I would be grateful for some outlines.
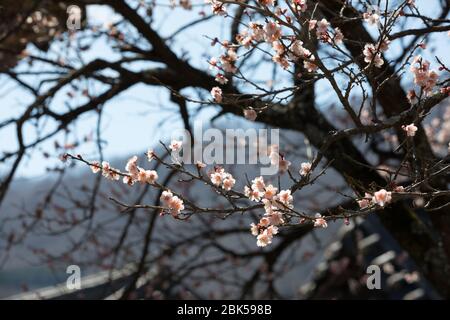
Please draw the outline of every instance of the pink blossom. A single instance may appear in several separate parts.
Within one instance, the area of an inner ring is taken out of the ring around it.
[[[222,69],[226,72],[232,73],[236,73],[237,69],[235,65],[235,63],[237,60],[237,55],[236,51],[232,48],[231,48],[227,50],[226,54],[222,55],[220,58],[222,65]]]
[[[264,198],[270,200],[276,195],[278,189],[276,188],[271,184],[267,185],[264,192]]]
[[[218,61],[217,58],[213,57],[211,57],[208,63],[210,64],[209,69],[212,69],[217,68],[218,64],[217,66]]]
[[[158,178],[158,175],[156,171],[154,170],[142,170],[139,172],[139,176],[138,180],[142,183],[154,184]]]
[[[325,42],[328,42],[329,38],[328,31],[327,31],[330,24],[329,23],[326,19],[322,19],[317,23],[316,34],[317,38]]]
[[[333,40],[336,45],[342,44],[344,37],[344,36],[342,32],[339,28],[335,28],[335,34]]]
[[[310,57],[311,53],[309,50],[303,47],[303,42],[299,40],[297,40],[293,42],[290,48],[293,54],[293,57],[291,54],[291,59],[296,60],[299,58],[306,58]]]
[[[163,203],[167,205],[168,204],[170,200],[173,196],[172,192],[170,190],[166,190],[162,192],[160,199]]]
[[[249,26],[253,33],[252,34],[252,38],[256,41],[263,41],[264,39],[265,34],[263,26],[260,24],[255,22],[251,22],[250,21]]]
[[[176,140],[172,140],[169,146],[169,149],[171,149],[171,151],[175,152],[180,150],[182,146],[182,141]]]
[[[101,169],[100,164],[98,161],[94,161],[90,166],[91,169],[94,174],[98,173]]]
[[[409,90],[407,94],[407,98],[410,103],[411,104],[413,105],[417,103],[418,101],[417,95],[416,94],[414,90]]]
[[[221,103],[222,101],[222,90],[218,87],[213,87],[211,91],[211,95],[213,98],[215,102]]]
[[[311,170],[312,166],[312,164],[308,162],[304,162],[302,163],[301,164],[301,168],[299,172],[301,176],[305,176],[309,174]]]
[[[223,180],[223,189],[224,189],[228,191],[232,189],[232,188],[235,184],[236,180],[233,178],[231,174],[227,174]]]
[[[206,167],[207,165],[204,163],[200,161],[197,161],[196,164],[197,168],[201,169]]]
[[[306,60],[302,63],[304,64],[304,68],[309,72],[315,72],[318,68],[318,67],[313,61],[316,59],[314,58],[316,57],[312,56],[308,59],[310,60]]]
[[[272,43],[280,38],[281,38],[281,29],[278,23],[276,22],[267,22],[264,28],[264,33],[265,31],[264,37],[266,41]]]
[[[269,226],[270,222],[269,218],[265,217],[262,217],[259,222],[259,225],[263,227],[265,227]]]
[[[327,226],[328,226],[326,221],[319,212],[315,216],[314,223],[314,227],[318,227],[327,228]]]
[[[374,195],[372,199],[372,201],[382,207],[383,207],[387,204],[392,200],[391,193],[391,192],[384,190],[386,189],[382,189],[374,193]]]
[[[212,4],[211,5],[211,7],[213,14],[220,15],[226,15],[227,13],[225,4],[219,1],[215,0],[207,0],[204,2]]]
[[[317,20],[311,19],[310,21],[309,19],[308,26],[308,30],[310,31],[316,28],[317,22]]]
[[[134,179],[132,177],[128,176],[124,176],[123,179],[123,183],[128,185],[131,186],[134,184]]]
[[[307,9],[307,0],[293,0],[293,2],[297,11],[305,12]]]
[[[282,212],[278,211],[271,211],[273,212],[267,215],[269,217],[271,224],[277,226],[275,225],[280,225],[284,223],[283,214]]]
[[[424,91],[427,95],[431,94],[433,88],[436,84],[439,76],[434,70],[430,70],[430,62],[422,59],[423,58],[419,55],[414,58],[410,70],[414,75],[414,83],[420,86]]]
[[[360,208],[363,209],[369,206],[370,204],[370,200],[372,199],[372,195],[368,193],[365,193],[365,195],[363,199],[357,201]]]
[[[210,179],[213,184],[217,186],[221,185],[222,181],[222,174],[218,172],[215,172],[210,175]]]
[[[250,227],[251,225],[251,233],[253,236],[257,236],[259,233],[259,229],[257,225],[253,223],[251,223]]]
[[[278,169],[281,174],[286,172],[291,164],[291,162],[287,160],[282,157],[280,160],[278,165]]]
[[[264,192],[265,190],[265,185],[264,180],[262,176],[255,178],[252,182],[252,189],[260,192]]]
[[[149,149],[146,154],[148,161],[151,162],[155,157],[154,151],[151,149]]]
[[[256,201],[256,202],[260,201],[262,193],[256,190],[254,190],[250,188],[247,186],[245,186],[244,189],[244,194],[252,201]]]
[[[402,128],[406,133],[408,137],[414,137],[418,129],[413,123],[405,126],[403,124]]]
[[[379,23],[380,17],[378,13],[366,12],[367,13],[363,13],[363,19],[370,25],[376,25]]]
[[[267,232],[269,236],[273,236],[277,234],[278,234],[279,230],[277,226],[272,225],[268,227],[267,228]]]
[[[291,205],[293,201],[293,197],[291,194],[291,190],[281,190],[279,194],[277,195],[276,199],[287,206]]]
[[[253,109],[245,109],[244,112],[244,116],[247,120],[254,121],[255,121],[255,120],[257,116],[257,114],[255,110]]]
[[[373,44],[366,44],[363,51],[364,57],[364,61],[368,63],[373,63],[375,67],[380,68],[384,63],[384,61],[382,57],[380,52],[377,52],[377,50]]]
[[[137,164],[138,159],[137,156],[133,156],[133,157],[129,159],[125,167],[125,170],[130,173],[131,177],[134,179],[136,179],[137,175],[138,175],[139,171]]]
[[[264,247],[271,243],[272,241],[272,236],[269,235],[267,231],[268,230],[265,230],[257,236],[257,246],[260,247]]]
[[[215,78],[215,81],[223,85],[228,83],[228,79],[222,74],[218,73]]]
[[[174,216],[178,215],[184,208],[183,200],[176,196],[173,196],[169,201],[167,205],[168,205],[168,208],[171,214]]]

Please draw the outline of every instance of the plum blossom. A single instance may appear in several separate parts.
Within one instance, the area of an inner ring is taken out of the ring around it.
[[[335,28],[335,30],[333,40],[336,45],[342,44],[344,37],[343,33],[342,32],[339,28]]]
[[[218,73],[215,78],[215,81],[223,85],[228,83],[228,79],[223,75],[224,74]]]
[[[167,190],[163,191],[160,197],[160,199],[163,203],[167,204],[169,201],[173,196],[172,192],[170,190]]]
[[[371,26],[379,24],[380,20],[380,15],[378,10],[373,10],[375,11],[367,12],[363,13],[363,19]]]
[[[252,32],[252,36],[251,34],[252,39],[258,42],[263,41],[265,36],[265,33],[263,25],[259,23],[255,22],[250,22],[249,24],[249,28]]]
[[[382,207],[391,202],[392,198],[391,196],[391,192],[384,190],[386,189],[382,189],[374,193],[372,200],[373,202]]]
[[[154,151],[151,149],[149,149],[146,154],[148,162],[151,162],[155,157]]]
[[[249,198],[252,202],[253,201],[259,202],[261,198],[262,193],[258,191],[248,187],[249,186],[245,186],[244,188],[244,192],[245,196]]]
[[[291,190],[281,190],[277,196],[276,195],[276,200],[280,201],[280,202],[289,207],[292,203],[293,201],[293,197],[291,194]]]
[[[211,174],[210,177],[211,182],[215,185],[218,186],[222,183],[222,174],[218,172],[215,172]]]
[[[94,174],[98,173],[101,169],[100,164],[98,161],[94,161],[90,166],[91,169]]]
[[[211,95],[213,98],[215,102],[221,103],[222,101],[222,90],[218,87],[213,87],[211,91]]]
[[[329,22],[324,18],[318,22],[317,23],[316,31],[316,35],[318,39],[323,41],[324,42],[328,42],[330,38],[328,32]]]
[[[410,104],[413,105],[417,103],[418,102],[418,98],[414,90],[409,90],[407,94],[407,98]]]
[[[367,63],[373,63],[375,67],[380,68],[384,64],[384,60],[381,56],[381,54],[373,44],[366,44],[363,51],[364,57],[364,61]]]
[[[158,175],[156,171],[154,170],[140,170],[138,176],[138,181],[142,183],[154,184],[158,178]]]
[[[260,220],[259,225],[263,227],[268,227],[270,224],[270,219],[266,217],[262,217]]]
[[[260,247],[264,247],[272,243],[272,241],[273,237],[268,233],[267,229],[266,229],[257,236],[257,246]]]
[[[307,9],[307,0],[293,0],[294,8],[298,11],[305,12]]]
[[[175,217],[183,210],[184,210],[184,205],[183,200],[178,197],[179,196],[174,196],[172,192],[170,190],[166,190],[162,192],[160,199],[164,207],[166,207],[171,214]]]
[[[176,140],[172,140],[169,146],[169,149],[174,152],[179,151],[182,147],[182,141]]]
[[[305,60],[303,64],[304,64],[304,68],[309,72],[315,72],[318,68],[318,66],[314,63],[315,59],[316,58],[312,55],[313,56],[309,57],[309,60]]]
[[[422,88],[422,89],[427,95],[431,94],[432,89],[436,85],[439,75],[434,70],[430,70],[430,62],[424,59],[419,55],[414,58],[412,65],[411,64],[410,70],[414,75],[414,83]]]
[[[270,200],[277,194],[278,189],[276,188],[271,184],[270,184],[266,186],[264,193],[264,198]]]
[[[230,173],[226,173],[224,169],[220,167],[216,167],[214,171],[210,175],[210,179],[213,184],[217,186],[222,186],[223,189],[227,191],[231,190],[234,185],[235,185],[236,181]]]
[[[412,137],[414,137],[418,129],[413,123],[405,126],[404,124],[402,127],[402,129],[406,132],[407,136]]]
[[[315,216],[314,223],[314,227],[318,227],[327,228],[327,226],[328,226],[326,221],[319,212]]]
[[[212,56],[208,62],[210,66],[209,67],[210,70],[217,68],[218,68],[218,62],[217,58],[213,57]]]
[[[291,162],[284,158],[284,156],[279,153],[279,147],[274,145],[270,147],[270,151],[269,156],[272,165],[277,166],[278,166],[278,172],[282,174],[286,172],[291,164]]]
[[[223,180],[223,186],[222,184],[223,189],[227,190],[227,191],[231,190],[233,186],[234,186],[236,181],[232,176],[231,174],[226,174]]]
[[[253,109],[245,109],[244,112],[244,116],[247,120],[254,121],[255,121],[255,120],[257,116],[257,114],[255,110]]]
[[[372,197],[372,195],[368,193],[365,193],[365,195],[363,199],[357,201],[360,208],[362,209],[367,208],[370,204]]]
[[[197,168],[201,169],[206,167],[207,165],[204,163],[200,161],[197,161],[196,164]]]
[[[255,190],[259,192],[264,192],[265,190],[265,185],[264,180],[262,176],[258,177],[253,180],[252,181],[252,186],[251,186],[253,190]]]
[[[236,73],[237,69],[235,65],[235,63],[238,59],[236,51],[232,48],[231,48],[227,50],[227,52],[220,57],[221,65],[222,69],[226,72],[232,73]]]
[[[284,223],[285,222],[283,218],[283,213],[279,211],[274,211],[271,213],[266,215],[269,217],[271,224],[277,226],[275,225],[280,225]]]
[[[299,58],[308,58],[311,56],[311,52],[307,49],[303,47],[303,42],[299,40],[297,40],[293,42],[290,48],[291,51],[290,58],[295,61],[296,60]]]
[[[227,13],[225,4],[219,1],[215,0],[205,0],[205,3],[207,3],[211,4],[211,7],[213,14],[220,15],[226,15]]]
[[[257,236],[259,234],[259,230],[258,225],[254,224],[256,223],[251,223],[251,233],[253,236]]]
[[[104,161],[102,163],[102,175],[106,178],[112,180],[119,180],[120,176],[118,174],[115,169],[112,168],[108,162]]]
[[[280,38],[281,38],[281,29],[278,23],[276,22],[267,22],[264,28],[264,37],[266,42],[272,43]]]
[[[133,179],[136,179],[139,172],[139,169],[137,165],[138,158],[137,156],[133,156],[133,157],[129,159],[125,167],[125,169],[130,175]]]
[[[306,176],[310,173],[312,166],[312,164],[308,162],[305,162],[301,163],[301,168],[299,172],[301,176]]]

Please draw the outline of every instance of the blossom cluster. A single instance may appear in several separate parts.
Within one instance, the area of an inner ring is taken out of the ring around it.
[[[432,90],[436,84],[439,77],[438,73],[434,70],[430,70],[430,62],[424,59],[419,55],[414,58],[410,70],[414,76],[414,83],[419,86],[420,86],[424,93],[428,95],[431,94]]]
[[[217,166],[213,169],[215,171],[210,174],[210,179],[212,183],[216,186],[221,186],[224,190],[228,191],[232,189],[236,182],[236,181],[230,173],[226,172],[225,172],[224,168]]]
[[[271,184],[266,184],[263,177],[261,176],[253,179],[251,187],[245,186],[244,193],[251,201],[262,202],[264,205],[265,214],[260,220],[258,224],[251,223],[251,234],[257,237],[257,246],[262,247],[272,243],[273,236],[278,233],[278,226],[284,223],[285,221],[283,217],[284,213],[283,211],[289,208],[293,208],[293,198],[290,190],[282,190],[278,193],[278,189]]]
[[[368,193],[365,193],[365,196],[360,200],[358,200],[358,204],[361,209],[367,208],[368,207],[373,204],[375,204],[381,207],[383,207],[390,203],[392,200],[392,194],[391,192],[384,189],[379,189],[381,190],[377,191],[372,195]],[[403,190],[401,186],[395,191],[399,191]]]
[[[167,210],[172,216],[176,217],[183,209],[184,211],[184,201],[177,196],[174,196],[172,192],[170,190],[166,190],[162,192],[160,199],[162,203],[167,209]]]

